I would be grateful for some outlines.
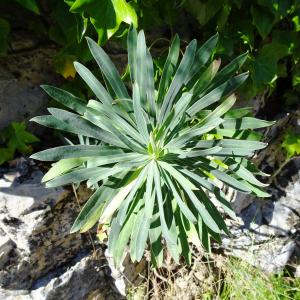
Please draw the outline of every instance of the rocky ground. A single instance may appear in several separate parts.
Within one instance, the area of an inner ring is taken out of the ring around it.
[[[266,133],[266,139],[270,145],[253,159],[261,166],[262,170],[272,175],[266,179],[270,184],[268,190],[272,197],[260,199],[247,195],[237,194],[232,199],[232,205],[238,217],[237,221],[228,220],[228,224],[231,229],[232,237],[223,239],[223,246],[227,253],[238,257],[270,273],[277,273],[282,271],[286,267],[293,273],[299,276],[300,250],[300,157],[294,157],[287,161],[283,152],[280,146],[282,139],[281,135],[283,131],[288,125],[292,125],[296,131],[300,131],[299,120],[299,112],[296,111],[293,115],[286,114],[281,117],[269,132]]]
[[[8,168],[0,168],[0,299],[121,299],[125,291],[125,284],[135,281],[139,273],[145,270],[146,264],[132,265],[128,260],[123,271],[112,269],[111,259],[105,255],[105,246],[94,241],[92,246],[89,234],[69,234],[69,230],[80,208],[71,188],[57,188],[47,189],[39,182],[44,172],[30,159],[20,158],[10,163]],[[231,256],[238,257],[271,273],[279,273],[287,267],[295,276],[299,276],[299,260],[300,242],[299,238],[300,194],[300,158],[295,156],[274,179],[269,189],[273,196],[269,199],[259,199],[237,194],[232,194],[232,204],[238,216],[236,221],[226,219],[232,233],[232,237],[224,237],[222,247],[215,250]],[[80,188],[77,192],[80,206],[84,203],[90,194],[86,189]],[[270,153],[260,153],[266,156],[262,162],[264,168],[271,165]]]
[[[71,188],[46,189],[40,182],[43,173],[42,168],[26,158],[20,158],[10,163],[10,167],[0,168],[0,299],[38,299],[122,299],[126,283],[135,281],[138,273],[145,269],[145,262],[133,266],[128,260],[123,271],[115,270],[111,267],[110,258],[105,255],[105,247],[94,241],[92,246],[89,234],[69,234],[70,228],[80,209]],[[215,250],[242,259],[269,272],[276,273],[288,268],[295,276],[300,276],[300,236],[299,232],[300,218],[300,157],[295,157],[281,169],[277,176],[270,180],[271,185],[269,189],[273,197],[269,199],[259,199],[232,193],[232,204],[238,216],[237,221],[226,219],[232,233],[232,237],[224,237],[222,247]],[[40,84],[50,83],[56,85],[62,80],[54,71],[52,59],[57,49],[49,45],[37,46],[34,41],[23,37],[21,44],[19,37],[12,45],[12,53],[6,58],[0,60],[0,130],[12,121],[23,121],[44,111],[48,100],[39,88]],[[294,128],[299,129],[299,111],[292,114],[284,114],[276,116],[278,123],[265,135],[270,144],[266,150],[259,153],[254,159],[267,173],[274,174],[284,160],[280,147],[282,130],[292,123]],[[78,198],[81,206],[86,200],[90,193],[81,187],[78,191]],[[124,65],[124,54],[118,54],[117,50],[111,49],[114,60]],[[256,103],[257,111],[261,105]]]
[[[0,243],[0,282],[1,286],[0,299],[84,299],[93,293],[108,296],[112,299],[119,298],[118,294],[113,288],[113,282],[109,277],[110,272],[101,247],[97,245],[94,255],[88,235],[75,234],[69,235],[70,227],[79,210],[72,190],[60,188],[46,189],[40,182],[43,173],[28,160],[20,159],[10,171],[5,173],[0,181],[0,232],[1,238]],[[89,193],[80,189],[77,196],[82,204],[87,198]]]

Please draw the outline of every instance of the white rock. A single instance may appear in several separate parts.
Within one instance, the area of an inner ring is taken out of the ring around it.
[[[0,268],[2,268],[8,260],[10,251],[14,248],[14,245],[10,238],[5,234],[3,230],[0,229]]]

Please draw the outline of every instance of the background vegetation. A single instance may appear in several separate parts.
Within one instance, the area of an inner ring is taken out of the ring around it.
[[[249,77],[240,94],[240,98],[247,101],[260,94],[264,95],[267,109],[263,110],[265,118],[272,119],[276,113],[286,111],[294,111],[299,103],[298,95],[300,90],[300,64],[299,60],[300,52],[300,1],[294,0],[258,0],[252,1],[230,0],[225,1],[195,0],[168,0],[164,1],[152,0],[64,0],[51,0],[47,1],[39,0],[14,1],[0,0],[0,55],[5,57],[10,51],[10,38],[15,28],[21,27],[33,33],[41,41],[51,41],[61,47],[55,57],[55,71],[63,76],[67,80],[64,86],[74,93],[82,95],[85,91],[79,79],[73,66],[73,60],[85,63],[92,59],[83,36],[89,36],[98,40],[99,44],[104,45],[110,40],[117,41],[120,46],[125,48],[125,41],[130,23],[151,33],[160,32],[153,37],[159,36],[160,40],[151,41],[158,44],[162,38],[169,41],[177,31],[183,39],[197,38],[201,44],[217,31],[220,36],[215,56],[221,58],[223,62],[227,62],[238,54],[249,51],[248,59],[243,68],[251,72]],[[286,149],[289,156],[293,152],[300,154],[299,135],[290,130],[285,142],[285,149],[292,143],[293,150]],[[166,51],[160,51],[160,56],[154,60],[156,72],[160,72],[167,54]]]

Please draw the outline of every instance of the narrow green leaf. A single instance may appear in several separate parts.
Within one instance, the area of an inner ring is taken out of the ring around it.
[[[172,107],[173,102],[174,102],[177,95],[181,89],[186,79],[189,75],[190,69],[192,67],[194,60],[196,49],[197,43],[194,39],[187,47],[184,55],[179,65],[171,84],[166,95],[165,95],[163,103],[159,114],[158,123],[162,124],[169,113]]]
[[[227,98],[217,107],[202,120],[201,119],[201,123],[204,122],[206,122],[212,119],[217,118],[223,116],[226,112],[230,110],[235,103],[236,102],[236,98],[235,95],[232,95]]]
[[[265,148],[268,144],[257,141],[253,141],[234,139],[222,139],[220,140],[206,140],[200,141],[196,144],[195,148],[207,148],[217,146],[219,146],[223,148],[230,148],[228,149],[235,148],[244,148],[248,150],[253,151]]]
[[[218,154],[222,149],[221,147],[217,146],[214,147],[202,150],[192,151],[178,151],[179,156],[177,157],[182,158],[197,157],[202,156],[206,156],[214,154]]]
[[[128,62],[130,70],[131,81],[134,82],[137,80],[137,63],[136,65],[137,57],[137,53],[136,55],[137,47],[137,33],[135,27],[132,25],[131,25],[128,32],[127,42],[128,58]]]
[[[179,171],[174,167],[168,163],[162,161],[158,161],[159,166],[160,166],[165,170],[173,177],[179,182],[187,187],[192,190],[196,190],[198,188],[193,184],[189,181],[189,180],[184,177],[180,171]]]
[[[237,119],[226,119],[223,124],[222,124],[225,129],[233,129],[237,130],[252,129],[262,128],[270,126],[274,124],[276,122],[270,121],[260,120],[260,119],[249,117],[243,117],[245,118]]]
[[[78,231],[83,232],[88,230],[94,226],[99,219],[103,209],[105,203],[116,191],[103,186],[99,187],[95,193],[91,196],[82,209],[80,213],[76,219],[70,231],[71,234]]]
[[[244,148],[223,148],[215,155],[220,156],[242,157],[253,156],[254,152],[253,150]]]
[[[127,196],[131,191],[131,190],[135,185],[137,180],[133,180],[118,190],[116,194],[107,202],[107,204],[104,209],[98,224],[104,224],[109,221],[112,216],[119,208],[121,204]]]
[[[192,94],[188,93],[183,93],[182,95],[171,111],[163,124],[160,129],[157,135],[157,138],[163,140],[168,133],[169,129],[172,132],[176,127],[184,116],[184,115],[189,104],[192,98]],[[171,136],[174,134],[172,133],[169,135]]]
[[[165,174],[167,183],[171,189],[175,200],[180,208],[181,211],[190,222],[195,223],[197,221],[195,217],[188,207],[181,198],[170,178],[167,174]]]
[[[215,221],[219,229],[223,230],[224,233],[229,234],[229,232],[225,223],[222,216],[220,214],[214,205],[209,199],[205,192],[200,188],[196,193],[197,197],[201,200],[209,213]],[[209,228],[211,230],[215,232],[215,233],[219,233],[220,232],[216,231],[207,224],[206,224]],[[204,217],[203,220],[205,221]]]
[[[116,105],[111,106],[103,105],[101,102],[93,100],[89,100],[87,107],[90,108],[99,113],[105,113],[108,109],[111,113],[116,114],[127,121],[128,122],[133,126],[135,126],[135,124],[132,119],[130,115],[123,109],[123,102],[128,102],[130,107],[130,111],[132,111],[132,99],[117,99],[116,101],[115,99]],[[120,104],[121,108],[118,104]]]
[[[68,92],[56,87],[47,85],[41,85],[41,87],[49,96],[65,106],[75,111],[80,114],[84,114],[86,107],[86,103],[81,99],[75,96]]]
[[[220,189],[216,188],[214,191],[214,193],[217,199],[220,203],[226,214],[227,213],[232,219],[236,219],[236,215],[233,209],[232,208],[230,203],[226,200],[226,196],[225,195]]]
[[[141,209],[138,213],[135,222],[133,229],[131,240],[130,249],[131,257],[135,260],[139,262],[141,260],[145,250],[150,226],[150,220],[146,215],[145,211]],[[134,254],[134,257],[132,257],[132,254]]]
[[[114,91],[118,98],[129,98],[129,96],[125,86],[121,79],[121,78],[116,68],[112,62],[109,57],[100,46],[91,39],[87,38],[88,45],[91,52],[98,65]]]
[[[105,103],[109,105],[112,105],[113,99],[96,77],[92,74],[92,72],[83,65],[77,62],[74,62],[74,66],[76,70],[78,73],[90,88],[99,100],[103,103]]]
[[[187,111],[188,114],[192,117],[196,114],[201,110],[220,100],[221,98],[226,96],[232,93],[247,79],[248,75],[248,73],[244,73],[239,75],[238,75],[230,79],[224,83],[218,86],[210,92],[195,102]]]
[[[146,49],[145,66],[145,74],[144,76],[146,77],[145,84],[145,88],[148,106],[148,110],[151,116],[158,118],[158,113],[155,101],[155,93],[154,78],[153,61],[150,53],[148,49]]]
[[[148,219],[151,219],[153,214],[154,205],[155,197],[153,191],[153,181],[154,163],[152,160],[149,165],[149,166],[146,183],[146,189],[144,199],[145,197],[145,214]]]
[[[201,74],[199,78],[196,82],[192,88],[192,92],[194,96],[199,96],[209,85],[215,76],[216,75],[221,63],[221,62],[220,58],[219,60],[214,60],[205,71]]]
[[[196,125],[196,126],[189,128],[188,128],[176,138],[175,138],[168,143],[165,147],[171,150],[175,148],[176,149],[183,147],[185,144],[196,137],[199,137],[204,134],[211,131],[212,130],[221,124],[224,120],[220,118],[215,118],[217,119],[212,119],[208,121],[206,125],[200,126]]]
[[[100,115],[95,117],[95,115],[91,114],[88,112],[86,112],[85,115],[89,120],[93,119],[93,123],[97,124],[98,121],[99,123],[99,127],[103,126],[102,127],[109,131],[122,146],[120,147],[130,149],[135,152],[143,154],[147,153],[146,152],[145,148],[143,148],[140,144],[136,142],[130,137],[121,130],[119,128],[119,124],[115,122],[111,122],[113,121],[108,117],[104,115]]]
[[[213,88],[219,85],[227,80],[232,76],[235,75],[238,70],[242,67],[246,60],[248,55],[248,52],[247,52],[243,54],[242,54],[234,59],[228,64],[218,72],[212,84],[212,88]]]
[[[96,175],[101,169],[102,168],[93,168],[85,169],[87,168],[83,169],[79,169],[58,177],[47,182],[46,185],[48,187],[54,187],[61,186],[73,183],[78,183],[86,180],[92,176]]]
[[[131,162],[134,160],[144,158],[144,156],[140,154],[134,153],[123,153],[122,151],[114,150],[113,150],[110,155],[99,157],[90,158],[90,157],[86,159],[87,161],[87,167],[97,167],[105,165],[114,163]],[[118,154],[113,154],[115,152]]]
[[[115,263],[116,266],[119,266],[124,256],[125,249],[128,243],[136,218],[136,210],[137,212],[139,207],[138,205],[135,211],[131,213],[125,224],[124,223],[122,227],[114,248],[113,251],[113,259]]]
[[[157,164],[155,164],[154,167],[154,179],[155,187],[157,198],[158,203],[160,220],[162,231],[163,236],[167,244],[168,248],[171,248],[175,250],[177,247],[177,241],[173,235],[172,235],[167,226],[164,211],[162,194],[161,187],[161,181],[159,172]],[[174,254],[175,258],[176,260],[176,256]],[[175,262],[178,263],[178,261]]]
[[[68,125],[67,128],[72,128],[72,132],[86,136],[95,138],[100,140],[106,143],[111,144],[117,146],[124,146],[120,142],[113,137],[109,132],[105,131],[94,125],[80,116],[60,109],[53,108],[49,108],[48,111],[57,119]],[[60,124],[62,123],[57,123]]]
[[[42,181],[43,182],[49,181],[50,180],[79,166],[83,164],[87,159],[88,158],[81,157],[79,158],[75,158],[63,159],[59,161],[56,163],[54,163],[47,173],[43,176]]]
[[[148,145],[150,138],[147,127],[147,124],[143,115],[141,101],[139,89],[139,86],[135,83],[133,87],[133,101],[134,115],[135,117],[138,130],[143,137],[144,139],[145,144]]]
[[[158,214],[152,217],[151,224],[149,231],[149,236],[151,247],[151,263],[152,263],[154,267],[159,267],[162,265],[163,259],[163,252],[162,235],[162,231]]]
[[[213,192],[214,191],[214,187],[213,184],[210,183],[206,177],[202,176],[195,172],[197,171],[192,172],[186,169],[183,169],[182,172],[183,173],[190,177],[191,179],[195,181],[203,187],[209,191]]]
[[[268,185],[268,184],[261,183],[260,181],[256,179],[254,175],[249,171],[241,164],[236,162],[232,159],[227,159],[226,162],[230,170],[231,170],[240,177],[240,178],[245,180],[252,184],[257,186],[264,187]]]
[[[136,60],[136,66],[137,70],[136,77],[136,82],[138,86],[139,90],[140,99],[142,106],[145,110],[146,111],[148,111],[147,106],[148,105],[147,100],[147,90],[146,92],[147,84],[147,76],[146,78],[147,72],[146,53],[147,49],[144,32],[140,31],[137,37],[137,41]]]
[[[218,41],[218,37],[219,37],[218,33],[217,33],[206,41],[196,52],[194,64],[193,64],[188,76],[185,81],[185,84],[191,80],[200,70],[203,65],[205,65],[211,56],[215,48]]]
[[[246,181],[243,181],[243,184],[249,188],[252,192],[254,194],[257,196],[262,198],[271,197],[272,195],[268,193],[263,189],[260,187],[255,186]]]
[[[199,237],[203,245],[208,252],[209,253],[211,253],[211,250],[210,239],[207,227],[202,218],[199,215],[198,224],[198,231]]]
[[[183,223],[181,214],[179,209],[176,209],[175,213],[175,217],[176,223],[178,227],[179,232],[178,235],[181,248],[182,255],[184,258],[187,264],[190,265],[191,263],[191,253],[190,246],[189,246],[187,233]]]
[[[121,152],[118,150],[114,150],[113,148],[100,146],[90,145],[72,145],[68,146],[62,146],[53,148],[38,152],[30,156],[33,159],[45,161],[57,161],[61,159],[72,158],[100,156],[107,156],[115,153],[118,154]]]
[[[127,211],[130,204],[134,198],[134,197],[137,192],[142,186],[143,185],[146,178],[149,167],[149,165],[148,165],[142,169],[139,174],[130,191],[130,192],[126,198],[123,202],[123,204],[118,213],[117,219],[118,219],[119,224],[121,224],[121,225],[125,222],[127,215]]]
[[[70,125],[58,119],[51,115],[46,115],[42,116],[38,116],[31,119],[30,120],[30,121],[35,122],[46,127],[47,127],[68,132],[76,134],[87,135],[85,136],[93,137],[93,136],[85,134],[85,131],[82,132],[80,129],[78,130]]]
[[[178,59],[180,50],[180,40],[177,34],[173,38],[172,42],[167,58],[165,62],[163,70],[160,81],[158,90],[157,103],[162,103],[164,97],[168,87],[177,64]]]
[[[243,193],[250,193],[251,191],[245,184],[241,182],[229,175],[225,173],[218,170],[214,170],[210,171],[210,173],[221,181],[225,183],[235,189]]]
[[[112,106],[110,106],[110,107],[105,104],[101,104],[99,103],[98,107],[98,111],[87,109],[87,111],[84,115],[88,118],[89,118],[93,117],[89,114],[94,114],[98,121],[100,122],[103,129],[109,130],[110,126],[108,125],[111,125],[115,127],[118,131],[124,135],[126,135],[135,140],[136,142],[147,145],[147,144],[143,139],[141,135],[136,129],[136,125],[131,125],[127,120],[127,118],[124,118],[115,112]],[[108,123],[105,119],[103,118],[107,118],[111,121]]]
[[[205,206],[201,201],[202,200],[198,199],[194,192],[186,187],[180,183],[183,188],[201,216],[201,217],[207,226],[216,232],[220,232],[220,230],[217,224],[215,219],[211,216],[209,212]]]
[[[108,252],[112,257],[113,255],[113,253],[120,234],[121,226],[117,221],[116,217],[115,219],[114,217],[110,225],[110,233],[108,237]]]
[[[224,117],[226,119],[238,119],[248,115],[251,114],[252,110],[252,108],[250,107],[243,107],[245,108],[240,108],[232,109],[225,114]]]
[[[109,177],[117,174],[125,169],[117,166],[115,166],[111,168],[99,168],[99,170],[97,173],[97,174],[92,175],[87,182],[87,186],[88,188],[92,186],[100,181],[105,179]]]

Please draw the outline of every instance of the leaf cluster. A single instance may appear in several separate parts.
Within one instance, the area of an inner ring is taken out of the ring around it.
[[[32,151],[30,144],[34,143],[40,140],[30,132],[26,131],[26,127],[24,122],[19,123],[17,122],[12,122],[7,128],[3,129],[0,133],[0,145],[4,146],[0,146],[0,165],[14,158],[15,152],[17,151],[23,154],[30,154]]]
[[[288,159],[292,158],[292,157],[300,155],[300,134],[292,131],[290,127],[285,134],[283,142],[282,143],[282,147],[285,151],[286,155]]]
[[[222,234],[229,234],[219,208],[234,218],[234,213],[221,188],[224,184],[244,193],[267,197],[264,186],[255,176],[263,174],[247,158],[252,156],[255,151],[263,148],[267,145],[259,141],[260,137],[255,133],[254,129],[270,126],[270,122],[249,117],[249,108],[233,109],[236,98],[234,93],[248,77],[248,73],[236,74],[247,58],[247,53],[242,54],[220,69],[221,61],[211,59],[218,40],[217,34],[208,39],[203,45],[199,46],[196,40],[192,40],[185,49],[184,55],[180,58],[180,41],[177,35],[173,38],[157,89],[154,82],[153,60],[147,47],[143,30],[138,33],[132,25],[129,31],[127,42],[129,71],[131,83],[129,92],[109,57],[99,45],[91,39],[87,39],[89,48],[102,73],[105,86],[82,64],[75,62],[74,67],[95,96],[86,103],[79,98],[59,88],[43,85],[44,90],[54,99],[72,111],[54,108],[48,108],[50,115],[36,117],[32,120],[42,125],[78,135],[79,143],[54,148],[33,154],[32,158],[45,161],[56,161],[43,179],[48,187],[84,182],[95,191],[83,208],[70,231],[87,231],[97,223],[109,227],[108,248],[117,265],[121,262],[128,243],[132,260],[139,261],[149,243],[153,265],[160,266],[163,260],[163,252],[166,248],[178,264],[182,255],[188,264],[191,258],[190,242],[200,243],[210,250],[210,237],[219,242]]]
[[[243,89],[245,98],[251,98],[268,87],[271,93],[276,87],[277,78],[286,78],[289,86],[283,96],[289,105],[297,101],[295,93],[299,92],[299,59],[300,3],[296,0],[288,0],[282,1],[270,0],[241,1],[237,0],[217,1],[189,0],[168,0],[164,1],[150,0],[137,1],[115,0],[52,0],[48,5],[48,10],[44,12],[51,21],[47,29],[50,39],[60,44],[63,48],[58,54],[56,60],[56,70],[66,78],[75,78],[76,71],[72,65],[72,61],[77,60],[85,62],[91,59],[88,49],[82,39],[84,35],[97,36],[99,44],[103,45],[109,39],[113,37],[123,40],[131,23],[140,28],[145,29],[162,26],[169,26],[171,33],[176,32],[175,28],[182,27],[182,19],[189,27],[195,27],[195,20],[200,25],[202,42],[217,30],[221,34],[216,54],[229,61],[239,52],[249,50],[250,56],[245,68],[251,71],[251,75]],[[10,28],[8,21],[3,16],[0,20],[0,37],[1,45],[0,54],[5,54],[7,50],[7,39]],[[19,4],[36,14],[40,14],[42,4],[34,0],[21,1],[15,0]],[[193,17],[194,21],[190,21]]]

